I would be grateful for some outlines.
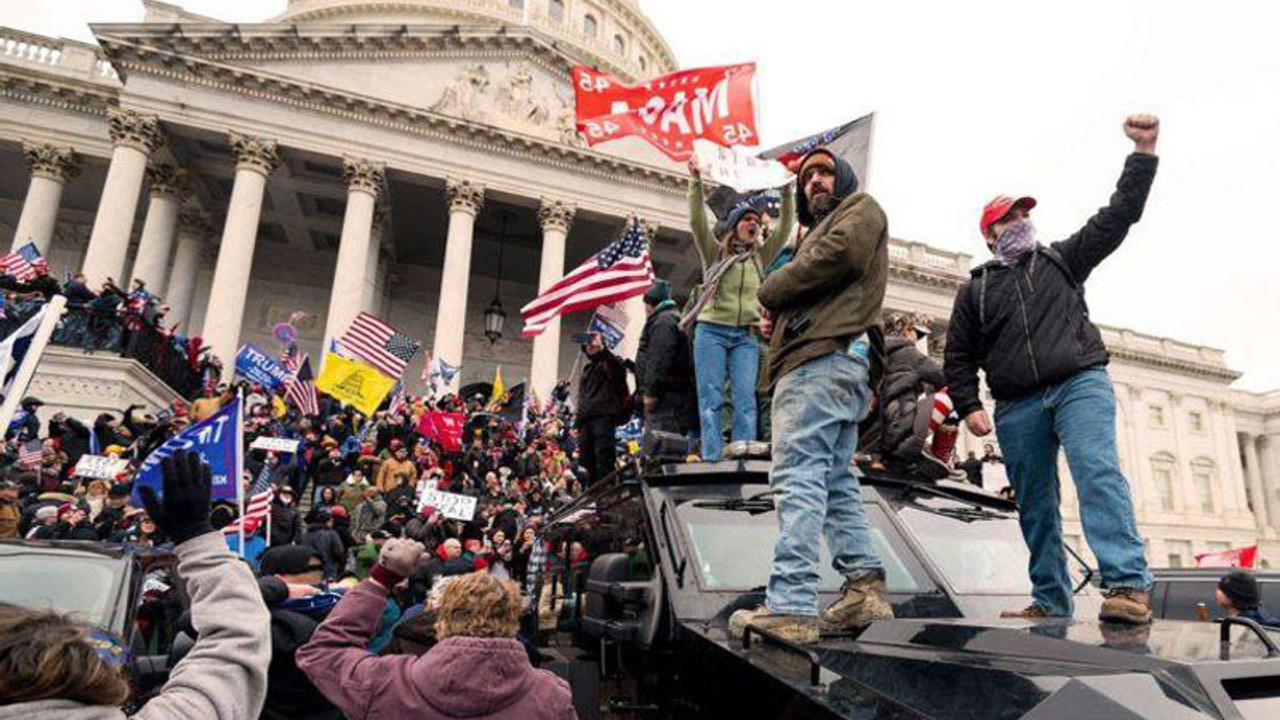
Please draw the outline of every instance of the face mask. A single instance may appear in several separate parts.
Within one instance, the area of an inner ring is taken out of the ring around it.
[[[994,248],[994,253],[997,261],[1004,265],[1011,265],[1036,246],[1036,236],[1034,224],[1028,219],[1021,219],[1011,222],[997,237]]]

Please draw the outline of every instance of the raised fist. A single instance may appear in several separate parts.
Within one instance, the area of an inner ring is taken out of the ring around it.
[[[1143,114],[1129,115],[1124,124],[1125,135],[1135,143],[1135,152],[1153,154],[1158,136],[1159,128],[1159,120],[1155,115]]]

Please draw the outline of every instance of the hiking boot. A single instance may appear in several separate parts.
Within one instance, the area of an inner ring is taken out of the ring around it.
[[[848,577],[841,589],[841,596],[820,614],[819,619],[821,629],[829,631],[854,630],[863,628],[875,620],[892,619],[894,616],[892,608],[882,597],[885,590],[883,574],[878,572],[866,572]]]
[[[1113,588],[1106,591],[1104,600],[1099,616],[1099,621],[1135,624],[1146,624],[1151,622],[1152,617],[1149,593],[1132,588]]]
[[[1033,603],[1022,609],[1001,611],[999,618],[1042,619],[1047,618],[1048,614],[1045,608],[1037,603]]]
[[[806,616],[774,613],[763,604],[754,608],[737,610],[731,616],[728,623],[728,631],[731,637],[741,640],[745,633],[745,628],[749,625],[755,628],[762,629],[797,644],[807,644],[819,641],[819,630],[814,618]],[[758,642],[758,635],[753,634],[753,642]]]

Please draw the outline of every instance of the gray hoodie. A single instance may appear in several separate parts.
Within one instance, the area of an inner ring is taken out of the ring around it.
[[[213,532],[192,539],[176,547],[179,574],[187,581],[193,624],[200,637],[190,652],[174,668],[161,693],[131,717],[135,720],[252,720],[259,716],[266,692],[267,670],[270,659],[270,618],[250,569],[229,551],[221,534]],[[114,706],[87,706],[69,700],[45,700],[0,706],[0,720],[125,720],[126,715]]]

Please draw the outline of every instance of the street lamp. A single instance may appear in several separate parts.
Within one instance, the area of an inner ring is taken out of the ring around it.
[[[505,246],[505,236],[510,213],[505,211],[501,216],[500,242],[497,283],[495,290],[495,296],[484,313],[485,335],[493,346],[501,338],[507,314],[500,299],[500,293],[502,278],[502,269]]]

